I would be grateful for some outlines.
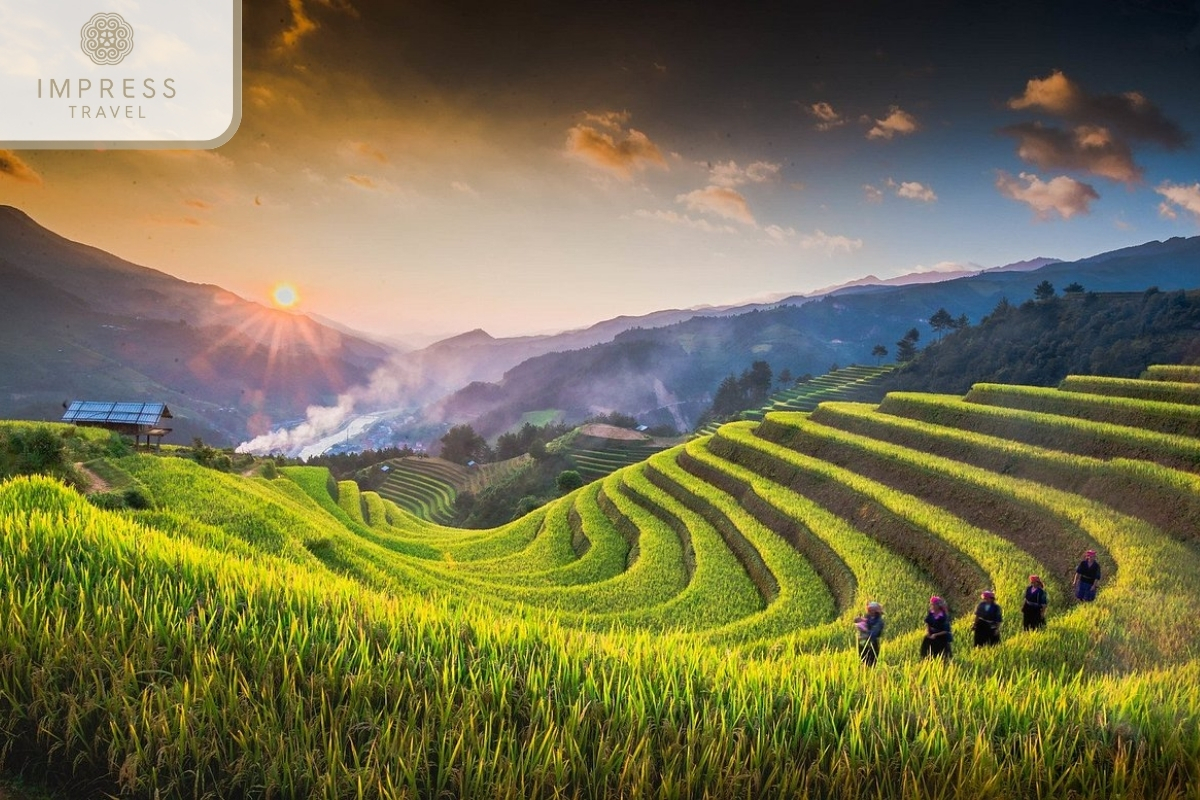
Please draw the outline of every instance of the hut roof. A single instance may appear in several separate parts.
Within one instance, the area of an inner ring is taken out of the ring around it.
[[[91,425],[119,430],[135,430],[142,433],[161,428],[161,420],[174,418],[164,403],[111,402],[103,401],[72,401],[62,419],[63,422],[85,425]]]

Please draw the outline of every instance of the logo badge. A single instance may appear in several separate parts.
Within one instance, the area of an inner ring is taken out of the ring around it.
[[[133,49],[134,32],[132,26],[117,13],[102,13],[94,14],[81,30],[81,49],[97,65],[118,65]]]
[[[0,157],[8,149],[194,149],[218,147],[231,139],[240,125],[242,93],[242,0],[0,0]]]

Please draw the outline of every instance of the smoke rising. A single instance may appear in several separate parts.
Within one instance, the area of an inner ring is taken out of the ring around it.
[[[329,406],[308,406],[304,422],[291,429],[279,428],[237,445],[236,452],[260,455],[282,454],[295,457],[303,449],[338,431],[358,413],[394,407],[410,401],[417,391],[425,386],[421,367],[399,357],[375,370],[366,386],[354,387],[339,395],[336,404]]]

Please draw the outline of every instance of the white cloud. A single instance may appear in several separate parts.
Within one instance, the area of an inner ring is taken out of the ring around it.
[[[786,228],[772,224],[764,227],[763,231],[772,243],[781,244],[790,238],[795,237],[797,233],[795,229],[791,227]]]
[[[453,181],[451,184],[451,188],[458,192],[462,193],[474,198],[478,198],[480,196],[479,192],[467,183],[459,181]]]
[[[777,178],[782,167],[781,164],[762,161],[753,162],[743,169],[733,160],[725,163],[717,163],[710,168],[710,180],[713,185],[730,188],[750,183],[764,183],[769,182]]]
[[[918,182],[912,181],[907,181],[899,184],[896,188],[896,194],[900,197],[928,203],[933,202],[937,200],[937,196],[932,189]]]
[[[1098,199],[1099,195],[1092,186],[1065,176],[1058,176],[1047,182],[1030,173],[1020,173],[1019,179],[1000,171],[995,184],[1003,196],[1028,204],[1040,219],[1050,219],[1055,212],[1064,220],[1076,215],[1089,213],[1091,201]]]
[[[683,215],[671,210],[651,210],[639,209],[633,213],[638,218],[658,221],[690,228],[710,233],[738,233],[737,229],[730,225],[716,224],[702,218],[694,218],[687,215]]]
[[[819,229],[813,233],[800,236],[799,241],[800,245],[806,249],[823,250],[827,255],[831,256],[839,252],[850,253],[863,247],[863,239],[853,239],[840,235],[830,235]]]
[[[936,193],[929,187],[919,182],[913,181],[897,182],[889,177],[884,182],[884,187],[893,191],[896,196],[907,199],[928,203],[934,202],[938,199]],[[881,203],[885,196],[885,189],[871,184],[865,184],[863,188],[869,203]]]
[[[1178,215],[1173,205],[1191,213],[1200,221],[1200,182],[1189,186],[1172,184],[1167,181],[1154,190],[1166,199],[1159,207],[1160,213],[1167,218],[1175,219]]]
[[[898,135],[908,135],[913,133],[920,127],[912,115],[896,106],[891,106],[888,114],[885,118],[874,120],[874,126],[867,132],[867,138],[889,140]]]
[[[677,195],[676,201],[685,204],[689,210],[701,213],[708,213],[739,222],[753,227],[757,225],[744,196],[735,190],[727,187],[711,185],[685,194]]]

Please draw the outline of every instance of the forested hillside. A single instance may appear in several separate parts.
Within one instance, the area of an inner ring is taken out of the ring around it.
[[[961,393],[981,381],[1053,386],[1069,374],[1137,377],[1152,363],[1200,364],[1200,290],[1163,292],[1152,288],[1139,293],[1096,293],[1083,291],[1060,294],[1041,300],[1003,300],[979,324],[969,326],[930,343],[915,359],[883,380],[885,390],[911,390]]]

